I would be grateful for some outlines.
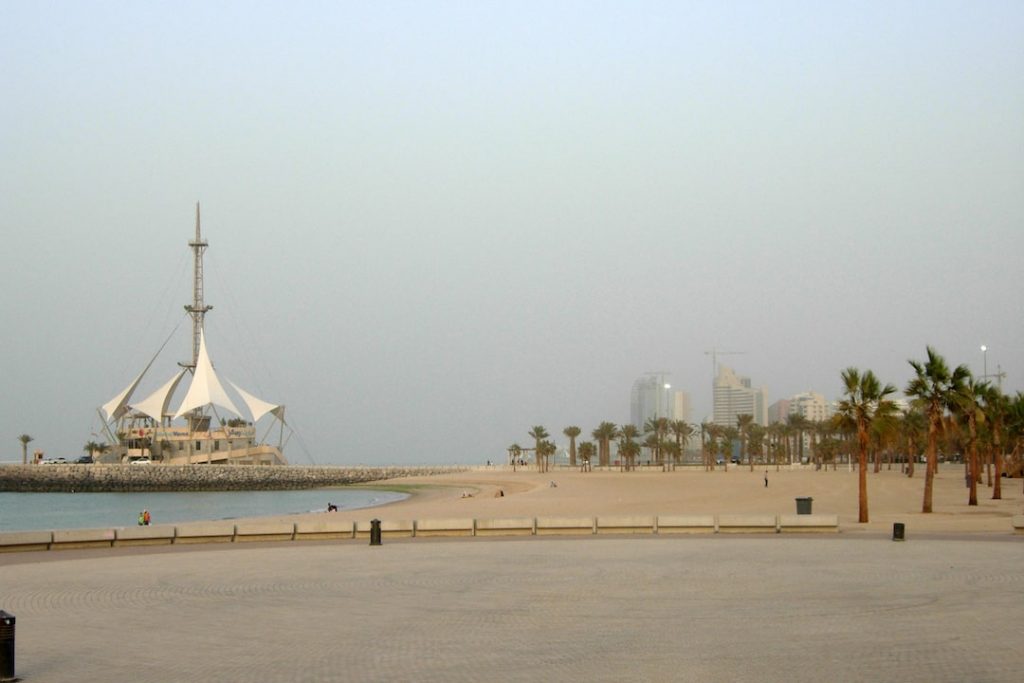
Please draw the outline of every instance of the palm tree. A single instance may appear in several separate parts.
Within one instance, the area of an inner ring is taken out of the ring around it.
[[[753,423],[747,427],[747,448],[748,456],[752,462],[756,454],[763,463],[768,464],[764,457],[764,442],[767,432],[767,428],[756,423]],[[778,462],[776,462],[777,469],[778,471]]]
[[[563,434],[570,438],[569,461],[571,468],[576,466],[577,449],[576,446],[576,437],[580,435],[581,429],[577,426],[569,426],[563,429]]]
[[[1005,423],[1008,411],[1009,402],[1007,397],[998,389],[990,385],[983,396],[985,415],[990,427],[991,438],[990,443],[992,458],[995,470],[992,499],[996,500],[1001,499],[1001,482],[1003,467],[1003,439],[1005,431]]]
[[[541,442],[550,436],[543,426],[537,425],[532,428],[527,434],[535,440],[535,462],[539,472],[544,472],[544,456],[541,451]]]
[[[610,463],[610,441],[618,436],[618,428],[614,423],[608,422],[601,422],[599,426],[592,432],[592,437],[598,441],[599,453],[599,466],[607,467]]]
[[[632,424],[624,424],[619,429],[619,433],[618,454],[621,460],[620,464],[624,470],[630,470],[635,468],[635,459],[640,451],[640,445],[632,440],[639,436],[639,430]]]
[[[733,445],[735,441],[739,439],[739,430],[735,427],[721,427],[719,434],[719,446],[720,452],[723,456],[724,466],[725,471],[728,471],[728,465],[733,453]]]
[[[920,410],[912,408],[902,416],[900,432],[905,444],[906,462],[906,475],[913,478],[916,461],[920,453],[921,446],[925,441],[927,418]]]
[[[1022,447],[1024,443],[1024,392],[1017,392],[1013,400],[1008,402],[1005,419],[1007,434],[1007,448],[1012,442],[1011,457],[1011,466],[1018,472],[1024,472],[1024,468],[1021,467]]]
[[[515,472],[523,450],[521,446],[517,443],[514,443],[506,449],[508,450],[510,460],[513,467],[513,471]]]
[[[915,377],[910,380],[904,392],[908,396],[914,398],[915,402],[924,412],[928,420],[928,430],[926,476],[922,509],[922,513],[931,513],[933,506],[933,489],[934,477],[937,467],[937,456],[936,452],[939,433],[942,429],[942,419],[948,409],[952,408],[953,398],[971,374],[965,365],[961,365],[951,372],[943,358],[931,346],[926,347],[927,359],[924,363],[912,360],[908,361],[915,372]]]
[[[969,506],[977,506],[977,483],[980,476],[980,471],[977,446],[979,422],[983,423],[985,416],[983,409],[984,396],[988,389],[988,384],[984,382],[978,382],[972,378],[968,378],[954,397],[955,409],[967,428],[967,461],[969,485]]]
[[[579,444],[578,452],[581,462],[581,471],[590,471],[591,467],[591,461],[595,453],[596,449],[593,443],[588,441],[584,441]]]
[[[537,446],[538,450],[537,453],[539,461],[543,463],[543,471],[546,472],[550,469],[550,457],[556,453],[557,449],[556,445],[552,442],[548,440],[543,440]]]
[[[705,421],[700,422],[701,440],[701,449],[706,471],[712,471],[715,464],[713,454],[714,448],[711,442],[714,439],[712,429],[714,425]]]
[[[682,420],[675,420],[670,422],[669,427],[675,436],[677,448],[675,463],[681,463],[686,444],[695,431],[694,426]]]
[[[801,414],[791,414],[787,416],[786,424],[792,432],[796,439],[798,461],[802,464],[804,460],[804,432],[808,430],[811,426],[810,421]]]
[[[749,438],[750,427],[754,424],[753,415],[747,414],[741,414],[737,416],[737,429],[740,439],[740,462],[742,463],[747,457],[747,446]],[[753,460],[751,456],[750,461],[750,470],[753,471]]]
[[[867,370],[862,374],[853,366],[842,372],[845,398],[839,402],[839,413],[847,424],[855,427],[858,442],[859,484],[859,523],[868,523],[867,472],[867,463],[869,432],[873,423],[895,413],[895,404],[886,398],[897,390],[890,383],[882,386],[871,370]]]
[[[34,440],[34,438],[27,434],[23,434],[16,438],[21,442],[23,454],[23,464],[28,464],[27,451],[27,447],[30,442]]]
[[[83,451],[92,458],[95,458],[95,454],[98,449],[99,444],[93,441],[88,441],[83,447]]]

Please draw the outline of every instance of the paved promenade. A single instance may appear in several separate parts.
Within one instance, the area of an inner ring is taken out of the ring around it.
[[[391,541],[373,548],[360,541],[0,554],[0,608],[17,616],[17,675],[27,682],[99,681],[131,683],[177,681],[759,681],[1020,681],[1024,667],[1024,541],[1005,534],[974,539],[914,539],[898,544],[886,536],[527,539]]]

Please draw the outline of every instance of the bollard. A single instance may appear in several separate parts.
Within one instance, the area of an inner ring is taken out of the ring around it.
[[[893,528],[893,541],[903,541],[905,534],[905,527],[903,523],[894,523]]]
[[[16,617],[0,609],[0,682],[15,681],[15,627]]]
[[[381,540],[381,523],[379,519],[371,519],[370,540],[370,546],[377,546],[382,545]]]

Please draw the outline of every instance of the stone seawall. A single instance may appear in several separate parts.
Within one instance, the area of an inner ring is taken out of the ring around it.
[[[470,469],[462,466],[399,466],[377,467],[292,466],[270,467],[230,465],[1,465],[0,470],[0,491],[17,492],[110,492],[272,490],[303,489],[380,481],[401,477],[446,474]]]

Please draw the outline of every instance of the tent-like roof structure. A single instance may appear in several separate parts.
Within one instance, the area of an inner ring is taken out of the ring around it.
[[[163,417],[173,415],[168,410],[171,399],[186,370],[182,369],[171,378],[166,384],[139,403],[132,404],[132,408],[147,415],[160,423]]]
[[[178,418],[191,411],[211,404],[228,410],[237,415],[241,416],[242,412],[236,407],[226,393],[218,378],[207,353],[205,338],[205,333],[200,334],[200,350],[192,381],[185,397],[174,416]]]
[[[161,387],[139,402],[132,402],[131,397],[155,360],[155,356],[141,373],[123,390],[101,407],[108,422],[119,419],[133,409],[159,422],[165,417],[179,418],[193,410],[211,405],[225,409],[241,417],[245,415],[235,404],[224,388],[210,360],[205,339],[205,333],[201,332],[199,353],[187,393],[176,411],[172,412],[169,407],[171,400],[179,385],[186,375],[187,369],[180,370]],[[245,391],[229,380],[225,380],[243,400],[250,413],[254,423],[269,412],[285,424],[285,406],[267,402]]]
[[[283,423],[285,422],[284,415],[285,406],[272,404],[264,401],[248,393],[229,380],[228,382],[242,398],[252,414],[253,421],[257,422],[264,414],[271,413]]]

